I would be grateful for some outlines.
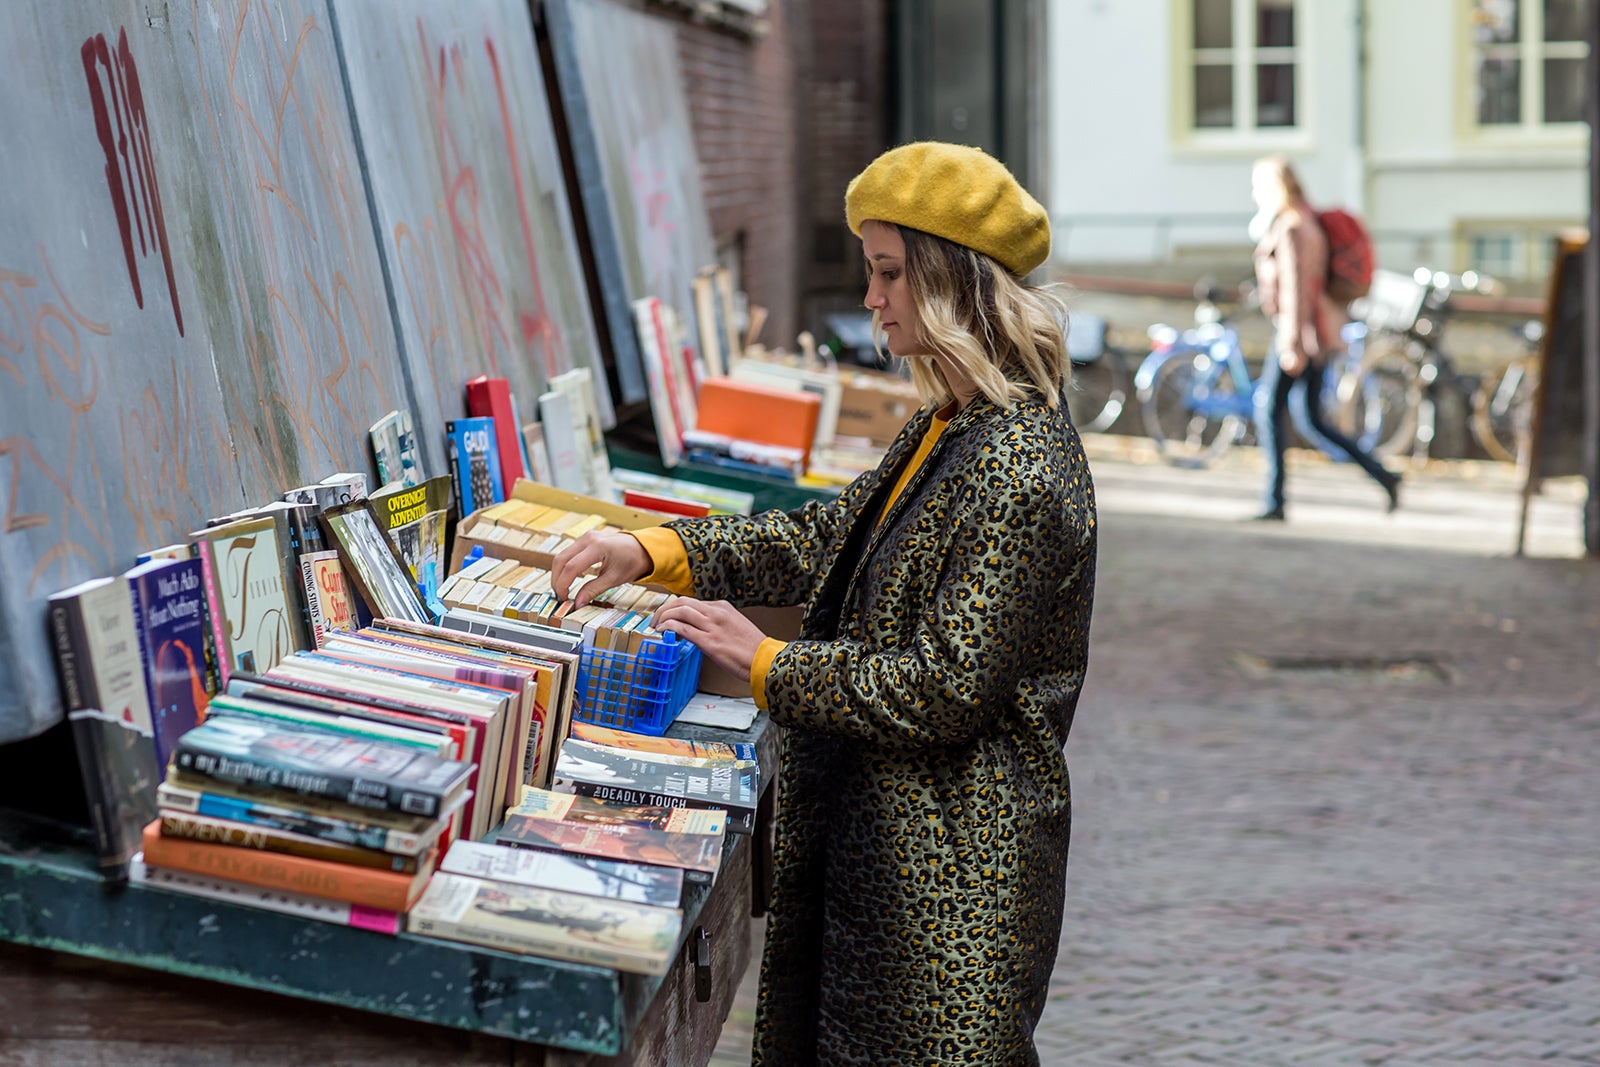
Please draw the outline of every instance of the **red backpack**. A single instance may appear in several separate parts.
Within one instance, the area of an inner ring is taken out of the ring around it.
[[[1366,295],[1371,286],[1375,257],[1372,241],[1362,222],[1354,215],[1342,209],[1335,208],[1318,212],[1317,217],[1325,235],[1328,249],[1325,289],[1328,296],[1342,306]]]

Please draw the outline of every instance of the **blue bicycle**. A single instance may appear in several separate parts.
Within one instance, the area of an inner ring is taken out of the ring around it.
[[[1176,466],[1204,467],[1245,438],[1252,428],[1261,379],[1252,379],[1235,329],[1219,305],[1239,302],[1239,294],[1207,286],[1197,287],[1196,327],[1181,331],[1161,323],[1150,328],[1153,348],[1137,370],[1134,381],[1145,429],[1164,458]],[[1355,321],[1342,330],[1346,348],[1324,375],[1323,409],[1332,419],[1348,413],[1362,419],[1361,425],[1345,427],[1364,449],[1369,448],[1381,432],[1382,406],[1376,393],[1379,384],[1361,371],[1367,327]],[[1291,395],[1290,417],[1300,437],[1337,461],[1347,461],[1349,456],[1312,429],[1300,390]]]

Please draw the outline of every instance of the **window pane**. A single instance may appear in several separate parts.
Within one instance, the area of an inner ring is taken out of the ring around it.
[[[1544,63],[1544,110],[1543,121],[1548,123],[1584,121],[1585,89],[1585,61],[1578,59],[1546,59]]]
[[[1520,40],[1519,7],[1518,0],[1474,0],[1472,18],[1475,40],[1482,44],[1493,43],[1512,43]]]
[[[1294,45],[1294,0],[1259,0],[1257,14],[1257,45],[1261,47],[1289,47]]]
[[[1235,123],[1233,93],[1233,68],[1231,64],[1223,65],[1200,65],[1195,67],[1195,104],[1194,125],[1198,128],[1232,127]]]
[[[1470,242],[1470,256],[1473,269],[1493,276],[1508,277],[1520,275],[1518,268],[1517,241],[1513,234],[1486,234],[1473,236]]]
[[[1233,48],[1232,0],[1194,0],[1194,47],[1199,48]]]
[[[1520,61],[1513,59],[1480,59],[1477,74],[1478,96],[1478,123],[1484,125],[1515,124],[1520,122]]]
[[[1544,0],[1544,40],[1552,42],[1584,40],[1587,13],[1590,7],[1588,0]]]
[[[1258,127],[1289,127],[1295,125],[1294,94],[1295,68],[1293,64],[1262,64],[1257,67],[1257,112],[1256,123]]]

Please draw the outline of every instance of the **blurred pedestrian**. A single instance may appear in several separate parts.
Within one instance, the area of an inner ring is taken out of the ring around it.
[[[1292,390],[1300,386],[1311,429],[1344,452],[1385,490],[1389,512],[1398,507],[1400,478],[1328,421],[1322,409],[1323,377],[1330,358],[1343,348],[1339,331],[1346,320],[1343,309],[1325,295],[1328,243],[1291,164],[1281,156],[1257,160],[1252,171],[1252,195],[1258,210],[1251,223],[1251,236],[1258,241],[1254,254],[1257,289],[1263,311],[1273,320],[1273,339],[1257,395],[1256,419],[1258,440],[1267,465],[1263,509],[1257,520],[1278,521],[1285,519],[1285,455],[1288,406]]]
[[[1001,164],[976,149],[920,142],[884,153],[848,186],[846,220],[863,241],[869,308],[893,355],[907,358],[925,402],[879,463],[831,500],[748,517],[689,519],[633,534],[587,534],[556,559],[552,585],[563,597],[576,576],[598,566],[580,601],[622,581],[650,580],[684,594],[656,612],[657,625],[691,638],[712,660],[743,678],[783,732],[773,891],[762,966],[753,1062],[770,1067],[1040,1063],[1033,1041],[1060,939],[1070,819],[1065,743],[1085,673],[1097,524],[1089,471],[1063,395],[1070,369],[1057,301],[1022,281],[1049,254],[1049,217]],[[732,605],[806,606],[799,640],[787,643],[767,638]]]

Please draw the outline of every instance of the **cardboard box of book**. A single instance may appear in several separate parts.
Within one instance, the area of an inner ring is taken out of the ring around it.
[[[625,530],[643,529],[659,525],[671,517],[654,512],[623,506],[522,479],[513,488],[510,499],[599,516],[610,526]],[[451,554],[449,573],[459,573],[473,547],[481,547],[485,556],[513,560],[547,570],[553,566],[554,554],[506,545],[483,536],[485,508],[460,521]],[[769,636],[790,640],[798,634],[801,608],[775,609],[757,607],[743,610]],[[699,690],[725,696],[746,697],[752,695],[748,679],[738,679],[705,658],[698,683]]]
[[[853,437],[866,439],[879,446],[888,446],[918,409],[920,400],[913,383],[895,376],[862,371],[846,374],[842,382],[835,428],[835,438]]]

